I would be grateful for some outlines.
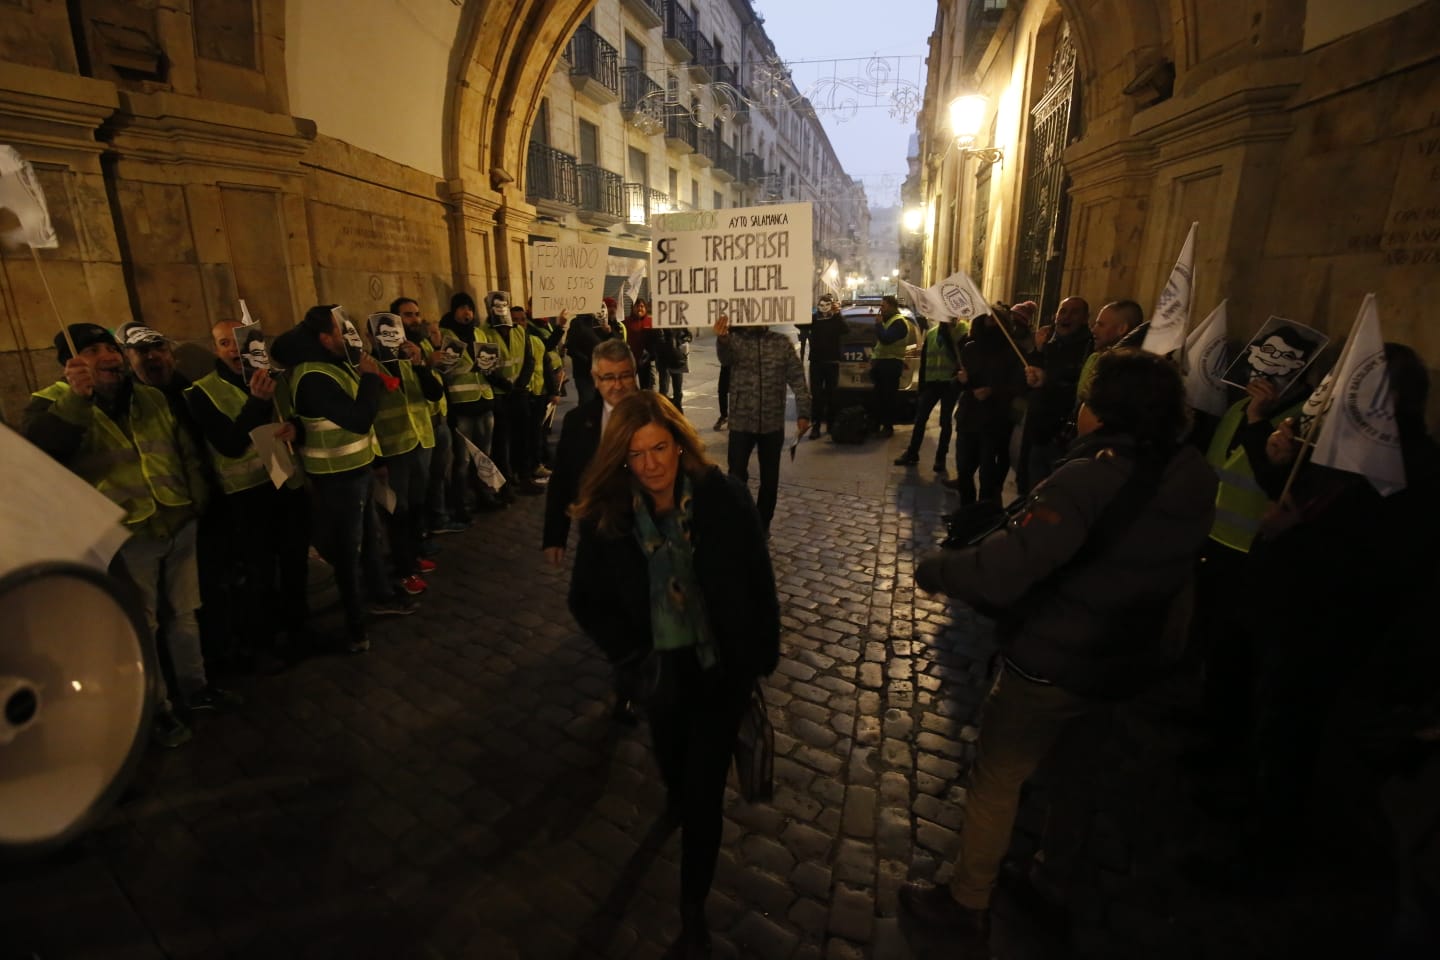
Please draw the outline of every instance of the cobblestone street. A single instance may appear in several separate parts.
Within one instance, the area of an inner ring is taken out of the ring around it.
[[[42,863],[0,873],[0,958],[301,957],[656,958],[678,931],[678,837],[658,826],[664,796],[644,728],[619,728],[609,719],[609,666],[573,624],[564,602],[568,571],[546,567],[539,549],[543,497],[525,499],[446,539],[419,613],[377,624],[367,656],[309,658],[277,677],[236,680],[249,703],[234,713],[201,717],[192,744],[147,755],[134,794],[75,848]],[[776,729],[775,801],[747,806],[732,791],[710,915],[718,957],[889,960],[911,956],[896,920],[896,890],[904,880],[945,874],[964,814],[964,783],[993,652],[985,624],[966,611],[913,593],[913,557],[936,540],[948,494],[933,475],[889,466],[909,430],[900,428],[894,450],[878,440],[854,451],[807,440],[785,465],[771,548],[785,613],[781,664],[764,688]],[[1063,947],[997,904],[997,947],[1005,957],[1280,957],[1301,914],[1320,938],[1385,923],[1379,894],[1350,884],[1341,895],[1321,873],[1302,896],[1202,895],[1179,884],[1172,861],[1211,829],[1183,799],[1176,736],[1154,709],[1118,717],[1102,738],[1106,772],[1072,946]],[[722,462],[725,434],[715,432],[713,346],[699,342],[686,408]],[[1029,855],[1046,810],[1043,786],[1028,795],[1014,853]]]

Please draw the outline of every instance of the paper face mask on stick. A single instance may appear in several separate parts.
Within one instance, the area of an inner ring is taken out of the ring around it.
[[[370,314],[368,320],[371,336],[377,346],[377,353],[382,360],[391,360],[396,358],[400,347],[405,341],[403,321],[398,315],[386,312]]]
[[[360,339],[360,331],[356,329],[356,325],[350,323],[350,318],[346,317],[346,321],[340,324],[340,334],[346,342],[346,360],[354,364],[360,364],[360,357],[364,357],[364,341]]]
[[[257,323],[235,327],[233,333],[240,356],[246,380],[260,370],[272,370],[265,335]]]
[[[1272,315],[1230,365],[1223,378],[1224,382],[1244,388],[1251,380],[1267,380],[1280,395],[1295,383],[1328,342],[1328,337],[1317,329]]]

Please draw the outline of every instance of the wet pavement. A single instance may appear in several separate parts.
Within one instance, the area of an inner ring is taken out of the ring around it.
[[[445,539],[419,613],[376,624],[368,655],[309,658],[279,676],[237,680],[249,703],[233,713],[201,716],[191,744],[147,755],[132,796],[73,848],[41,862],[0,871],[0,958],[303,957],[660,958],[678,931],[678,836],[658,825],[664,797],[644,728],[617,727],[609,718],[609,667],[573,624],[564,603],[568,572],[544,565],[539,548],[543,497],[523,499]],[[764,687],[776,730],[775,800],[749,806],[731,790],[717,880],[708,906],[717,957],[850,959],[953,956],[943,945],[911,953],[896,919],[896,888],[907,879],[945,878],[964,816],[964,783],[994,652],[985,620],[911,589],[915,555],[935,542],[950,497],[932,473],[890,466],[909,434],[902,428],[895,439],[849,448],[807,439],[785,464],[771,544],[783,610],[782,663]],[[1001,895],[993,949],[1003,957],[1281,957],[1311,941],[1342,951],[1304,955],[1376,956],[1392,900],[1386,859],[1363,862],[1365,822],[1336,827],[1337,843],[1286,886],[1233,878],[1199,887],[1175,866],[1196,850],[1226,851],[1231,831],[1190,802],[1194,778],[1180,771],[1185,690],[1177,686],[1088,733],[1085,785],[1096,799],[1066,938]],[[710,429],[715,419],[713,340],[703,338],[694,350],[685,407],[722,463],[725,436]],[[1026,796],[1012,854],[1019,864],[1032,855],[1048,812],[1070,786],[1042,777]]]

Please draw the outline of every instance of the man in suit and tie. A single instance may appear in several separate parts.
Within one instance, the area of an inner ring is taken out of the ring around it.
[[[548,484],[542,546],[547,562],[557,567],[563,565],[571,523],[567,510],[577,495],[581,475],[595,453],[608,418],[615,405],[638,392],[637,365],[631,350],[623,339],[603,340],[593,348],[591,371],[598,394],[568,413],[564,418],[554,460],[554,468]],[[631,696],[632,683],[626,670],[617,668],[615,675],[615,698],[614,717],[619,723],[634,724],[637,716]]]
[[[595,346],[592,356],[592,373],[598,395],[574,408],[564,417],[555,457],[555,466],[548,485],[542,547],[548,562],[557,568],[563,564],[570,529],[569,506],[576,499],[581,475],[596,451],[605,424],[615,405],[638,392],[637,369],[633,354],[625,342],[619,339],[602,341]]]

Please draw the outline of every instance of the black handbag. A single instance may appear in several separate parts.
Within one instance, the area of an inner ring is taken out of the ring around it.
[[[741,721],[733,751],[740,792],[745,801],[750,803],[770,801],[774,796],[774,730],[769,718],[761,686],[757,680]]]

